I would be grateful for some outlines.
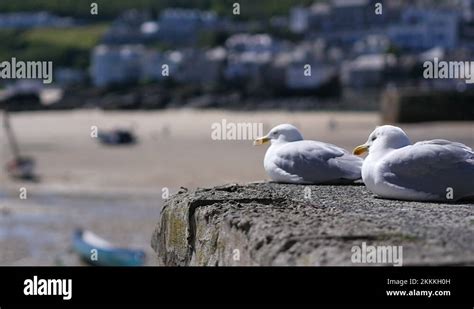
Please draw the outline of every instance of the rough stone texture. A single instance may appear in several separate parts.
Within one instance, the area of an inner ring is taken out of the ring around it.
[[[157,253],[159,265],[364,265],[351,263],[351,246],[361,246],[362,242],[371,245],[403,246],[403,265],[474,265],[474,203],[446,204],[397,201],[376,198],[362,185],[340,186],[312,186],[266,183],[253,183],[245,185],[234,184],[193,191],[183,189],[167,201],[152,239],[152,246]]]

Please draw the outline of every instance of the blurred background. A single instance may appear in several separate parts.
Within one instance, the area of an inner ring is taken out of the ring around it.
[[[193,1],[127,0],[116,1],[38,0],[0,1],[0,61],[52,61],[54,75],[52,85],[38,80],[0,79],[0,97],[4,129],[0,134],[1,164],[6,167],[0,177],[0,265],[78,265],[77,250],[72,249],[75,228],[89,229],[118,245],[144,250],[148,255],[146,265],[154,265],[149,243],[154,225],[158,220],[163,200],[182,186],[192,188],[234,182],[260,181],[266,178],[262,165],[265,147],[252,147],[251,140],[216,140],[211,138],[212,124],[221,122],[262,124],[265,132],[280,123],[291,123],[300,128],[305,138],[335,143],[349,150],[365,141],[376,125],[393,122],[405,129],[413,141],[437,138],[451,139],[474,147],[474,87],[462,79],[424,79],[423,74],[425,60],[472,61],[474,50],[474,0],[377,1],[367,0],[284,0],[236,1],[202,0]]]

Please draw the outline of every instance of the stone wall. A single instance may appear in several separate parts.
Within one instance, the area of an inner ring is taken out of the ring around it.
[[[183,189],[168,200],[163,210],[152,239],[152,246],[156,252],[159,264],[172,266],[205,265],[354,265],[351,260],[353,246],[372,245],[403,246],[403,265],[474,265],[474,203],[448,204],[426,203],[387,200],[376,198],[362,185],[338,186],[312,186],[266,183],[253,183],[245,185],[232,184],[218,187],[190,191]]]

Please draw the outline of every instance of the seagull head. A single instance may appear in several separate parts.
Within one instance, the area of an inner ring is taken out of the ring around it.
[[[406,133],[400,128],[395,126],[387,125],[377,127],[370,135],[366,143],[362,145],[358,146],[353,150],[353,154],[360,155],[366,152],[373,152],[381,150],[396,149],[404,147],[412,143],[410,141]]]
[[[272,128],[268,134],[262,137],[257,138],[254,142],[254,145],[260,145],[264,144],[268,142],[274,143],[275,142],[291,142],[303,140],[302,136],[298,129],[294,126],[289,124],[281,124],[273,128]]]

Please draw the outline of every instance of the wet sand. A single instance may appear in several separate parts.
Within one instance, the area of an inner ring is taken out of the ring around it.
[[[141,112],[105,112],[94,110],[75,111],[27,113],[12,114],[11,123],[19,140],[23,155],[33,156],[37,161],[37,168],[40,179],[39,183],[11,181],[2,171],[0,175],[0,265],[75,265],[79,263],[70,252],[70,240],[73,229],[79,226],[90,229],[111,241],[122,245],[141,248],[151,253],[149,246],[151,234],[160,212],[163,190],[173,192],[182,186],[191,188],[209,186],[231,182],[246,182],[266,179],[262,164],[266,147],[253,147],[250,141],[211,140],[212,124],[225,119],[229,122],[263,122],[265,132],[278,123],[291,123],[300,128],[305,138],[330,142],[349,149],[364,142],[375,126],[380,124],[377,113],[255,112],[195,111],[190,110]],[[442,138],[459,141],[474,148],[474,122],[459,122],[455,123],[431,123],[402,125],[413,141],[436,138]],[[103,130],[119,126],[132,127],[139,138],[139,143],[132,147],[113,147],[101,145],[96,139],[91,137],[91,125]],[[0,135],[0,155],[2,166],[11,157],[3,131]],[[19,200],[19,189],[23,187],[27,188],[28,196],[26,200]],[[149,260],[148,264],[153,265],[155,261]]]

